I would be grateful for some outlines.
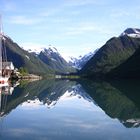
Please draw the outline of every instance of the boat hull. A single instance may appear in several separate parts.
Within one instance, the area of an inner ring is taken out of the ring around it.
[[[0,77],[0,87],[6,86],[9,85],[9,78],[7,77]]]

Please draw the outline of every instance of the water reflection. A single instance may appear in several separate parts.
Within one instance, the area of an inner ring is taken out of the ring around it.
[[[109,83],[104,81],[100,81],[96,82],[90,81],[80,80],[80,85],[77,81],[59,80],[57,81],[51,80],[47,81],[37,81],[29,83],[23,83],[16,88],[8,86],[0,88],[1,96],[0,100],[1,104],[1,115],[7,114],[9,112],[20,104],[22,103],[26,104],[30,104],[30,106],[32,106],[38,102],[39,104],[43,104],[50,108],[54,107],[60,98],[66,94],[65,96],[68,97],[76,96],[79,98],[83,98],[88,101],[98,105],[101,108],[106,112],[106,114],[112,118],[118,118],[122,124],[123,123],[126,127],[136,127],[140,126],[140,101],[139,103],[140,95],[139,93],[140,91],[139,83],[135,81],[130,86],[130,83],[125,81],[112,81]]]
[[[138,101],[140,98],[139,91],[140,93],[140,88],[138,85],[140,84],[136,81],[133,81],[133,84],[129,82],[123,81],[109,81],[109,83],[104,81],[93,82],[89,81],[81,81],[81,83],[83,87],[86,91],[94,100],[106,113],[108,115],[112,118],[118,118],[123,125],[127,127],[139,127],[140,125],[140,104]]]
[[[1,118],[6,118],[7,122],[7,128],[2,134],[5,139],[11,138],[12,139],[20,138],[22,139],[26,139],[30,136],[30,139],[38,139],[39,136],[45,136],[41,138],[58,139],[101,139],[104,137],[107,139],[136,139],[140,136],[139,132],[140,120],[140,105],[139,101],[140,97],[139,93],[140,91],[139,82],[133,81],[133,84],[125,81],[111,81],[107,82],[103,81],[89,81],[81,80],[77,81],[61,80],[46,80],[44,81],[35,81],[33,82],[21,81],[21,84],[16,86],[13,91],[11,89],[3,88],[1,89]],[[130,132],[125,128],[132,128]],[[4,98],[6,102],[2,101]]]

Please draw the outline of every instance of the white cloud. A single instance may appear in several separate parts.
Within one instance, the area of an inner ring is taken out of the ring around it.
[[[92,23],[88,22],[90,23],[81,23],[72,27],[68,27],[66,30],[68,31],[64,34],[70,36],[84,34],[91,32],[95,33],[93,34],[98,34],[109,35],[113,33],[114,33],[114,31],[110,29],[107,29],[103,26],[97,25],[99,24]]]
[[[140,13],[139,15],[140,7],[139,5],[136,6],[135,4],[135,7],[131,6],[133,7],[129,7],[129,9],[125,8],[116,8],[111,10],[110,17],[113,18],[119,18],[126,19],[126,18],[130,19],[131,16],[131,19],[134,18],[136,19],[134,20],[139,19],[140,19]]]
[[[50,9],[42,9],[40,13],[39,12],[39,16],[46,17],[52,16],[61,11],[61,9],[59,8],[54,8],[56,9],[52,8]]]
[[[6,130],[9,136],[10,135],[12,137],[16,137],[17,139],[21,139],[20,138],[25,136],[26,135],[31,135],[36,134],[39,132],[31,128],[25,128],[27,127],[23,128],[25,127],[21,128],[18,128],[14,127],[11,129],[12,128],[7,128],[7,130]]]
[[[41,19],[37,18],[28,18],[25,16],[14,16],[10,17],[10,22],[14,24],[27,25],[31,25],[36,24],[41,22]]]
[[[130,12],[125,10],[117,9],[118,10],[113,10],[110,15],[111,18],[119,18],[129,16],[132,14]]]
[[[90,5],[88,4],[92,5],[90,4],[99,5],[103,4],[104,3],[98,0],[67,0],[67,2],[63,5],[68,6],[79,6]]]
[[[50,21],[54,23],[65,23],[71,21],[67,18],[51,18]]]

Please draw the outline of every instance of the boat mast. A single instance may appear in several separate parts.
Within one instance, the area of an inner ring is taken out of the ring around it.
[[[0,14],[0,76],[2,76],[2,45],[3,45],[2,41],[3,37],[2,24],[2,19]]]
[[[2,96],[1,87],[0,90],[0,113],[1,115],[1,111],[2,101]]]

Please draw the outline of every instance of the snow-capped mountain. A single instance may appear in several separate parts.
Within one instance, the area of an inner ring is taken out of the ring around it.
[[[65,98],[69,98],[76,97],[80,99],[83,99],[89,102],[93,103],[94,101],[89,95],[89,93],[88,95],[80,84],[78,84],[74,86],[64,94],[62,98],[64,99]]]
[[[30,99],[20,105],[23,107],[30,107],[34,109],[36,108],[36,109],[41,106],[44,105],[49,109],[50,109],[54,108],[57,104],[58,102],[66,100],[70,100],[74,98],[78,98],[80,101],[81,99],[84,100],[86,102],[90,103],[88,104],[93,104],[94,102],[94,100],[85,92],[80,84],[76,85],[65,91],[65,93],[62,93],[61,97],[59,94],[57,96],[57,92],[52,92],[50,95],[50,96],[44,98],[44,100],[40,100],[39,98],[34,98],[36,99],[30,100]]]
[[[64,93],[60,96],[53,96],[58,94],[56,93],[58,92],[54,92],[49,98],[46,98],[45,103],[46,106],[50,109],[54,107],[61,99],[61,101],[64,100],[62,101],[66,100],[70,100],[74,98],[76,98],[84,100],[87,102],[92,104],[93,102],[94,104],[94,101],[84,90],[80,84],[78,84],[74,86],[65,91],[65,93]],[[56,99],[51,97],[54,97],[52,96],[57,97]]]
[[[40,46],[35,47],[37,46],[33,47],[24,47],[25,50],[32,54],[33,54],[46,64],[51,68],[57,72],[60,73],[64,73],[75,72],[75,69],[66,62],[66,61],[60,54],[56,48],[50,45],[48,47],[42,46],[38,47]],[[31,49],[26,49],[29,48]]]
[[[42,75],[48,73],[52,73],[54,72],[49,66],[45,64],[37,57],[36,57],[32,54],[27,51],[24,51],[26,50],[22,48],[15,42],[9,37],[8,36],[4,36],[5,44],[7,59],[9,61],[13,62],[14,66],[17,68],[23,67],[26,68],[29,73],[36,74],[40,74]]]
[[[37,55],[46,48],[37,48],[39,49],[33,48],[35,49],[26,49],[26,51],[30,52],[28,53],[33,53]],[[23,49],[24,49],[24,48],[23,47]]]
[[[70,65],[80,70],[94,55],[97,51],[97,50],[93,52],[91,52],[83,56],[79,56],[78,58],[71,57],[69,63]]]
[[[54,47],[50,48],[52,47],[47,48],[49,49],[45,48],[39,52],[41,53],[37,54],[40,56],[42,54],[44,54],[53,61],[58,61],[56,60],[61,59],[62,62],[62,58],[64,61],[64,59],[60,54],[56,48]]]
[[[21,45],[22,47],[21,48],[29,52],[29,53],[33,53],[37,55],[41,54],[40,53],[40,52],[47,51],[51,53],[56,52],[54,53],[58,53],[58,51],[54,46],[50,45],[46,46],[41,44],[26,43]]]
[[[41,60],[46,64],[50,66],[50,67],[58,72],[62,73],[75,72],[75,69],[70,66],[66,61],[60,54],[55,47],[50,48],[50,46],[47,50],[46,48],[39,53],[38,56],[40,59]]]
[[[130,37],[139,38],[140,38],[140,29],[136,28],[128,28],[120,35],[122,36],[126,35]]]

